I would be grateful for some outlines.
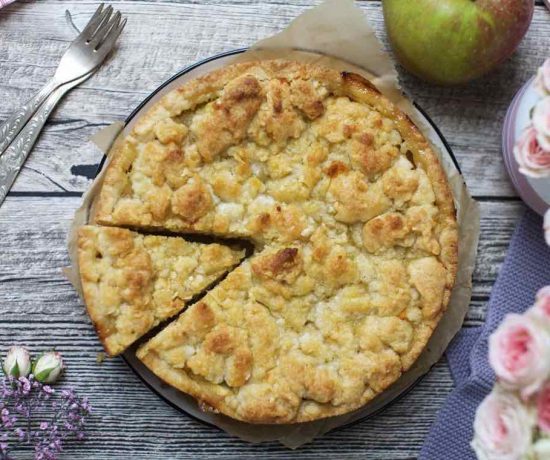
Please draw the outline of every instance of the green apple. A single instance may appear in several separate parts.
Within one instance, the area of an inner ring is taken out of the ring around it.
[[[383,0],[383,9],[386,28],[392,46],[401,64],[411,72],[428,81],[447,85],[464,83],[484,75],[511,55],[528,29],[534,10],[534,0]]]

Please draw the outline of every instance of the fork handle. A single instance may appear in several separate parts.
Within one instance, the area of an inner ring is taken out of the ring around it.
[[[3,153],[0,157],[0,206],[4,200],[24,163],[37,139],[43,127],[52,111],[66,92],[73,86],[66,85],[59,88],[52,94],[46,100],[41,107],[37,110],[32,118],[24,127],[15,138],[15,139]]]
[[[53,78],[46,83],[39,91],[16,112],[8,118],[5,122],[0,125],[0,157],[4,152],[4,151],[16,137],[25,126],[40,106],[46,99],[60,84]]]

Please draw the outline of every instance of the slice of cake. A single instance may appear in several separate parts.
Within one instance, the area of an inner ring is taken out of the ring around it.
[[[113,356],[121,353],[136,340],[161,322],[180,312],[191,298],[202,291],[240,262],[244,255],[244,250],[236,250],[224,245],[189,242],[182,238],[139,234],[123,228],[94,226],[89,225],[79,228],[78,248],[80,272],[83,291],[89,315],[107,352]]]

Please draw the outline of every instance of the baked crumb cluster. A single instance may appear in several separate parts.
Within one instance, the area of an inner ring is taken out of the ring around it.
[[[288,423],[312,420],[353,410],[384,390],[412,365],[424,347],[447,304],[456,272],[457,230],[452,196],[436,156],[411,121],[362,77],[318,67],[284,61],[266,61],[234,65],[195,80],[168,94],[137,123],[132,132],[115,147],[95,211],[97,224],[246,238],[256,243],[256,253],[138,351],[138,357],[162,379],[230,417],[254,423]]]

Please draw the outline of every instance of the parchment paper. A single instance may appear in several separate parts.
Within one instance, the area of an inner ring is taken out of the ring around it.
[[[327,0],[322,4],[300,15],[282,32],[260,41],[247,52],[225,59],[223,65],[239,61],[274,58],[284,58],[317,63],[340,70],[354,71],[368,77],[393,102],[406,112],[431,142],[440,159],[449,179],[454,197],[459,225],[459,264],[456,282],[448,308],[421,356],[412,367],[391,387],[362,408],[344,415],[306,423],[287,425],[256,425],[240,422],[225,416],[201,411],[192,398],[164,385],[152,375],[144,376],[145,369],[139,367],[140,363],[133,355],[133,349],[125,354],[126,359],[137,369],[147,383],[156,387],[157,391],[169,391],[178,398],[178,404],[191,414],[249,442],[279,441],[287,447],[296,448],[333,429],[367,416],[379,410],[409,388],[439,360],[450,341],[459,330],[468,309],[471,295],[471,278],[475,262],[479,232],[479,209],[477,203],[471,198],[459,173],[441,139],[429,123],[403,94],[398,83],[397,73],[388,55],[383,50],[364,14],[351,0]],[[76,213],[70,231],[68,245],[72,266],[64,270],[66,275],[81,295],[81,291],[76,253],[76,232],[78,227],[88,222],[91,207],[103,180],[105,166],[83,198],[83,204]],[[107,154],[118,133],[120,140],[131,127],[131,123],[123,129],[124,123],[118,122],[96,134],[92,140]],[[193,76],[212,70],[212,64],[194,72]],[[151,103],[171,88],[167,85],[144,109]]]

